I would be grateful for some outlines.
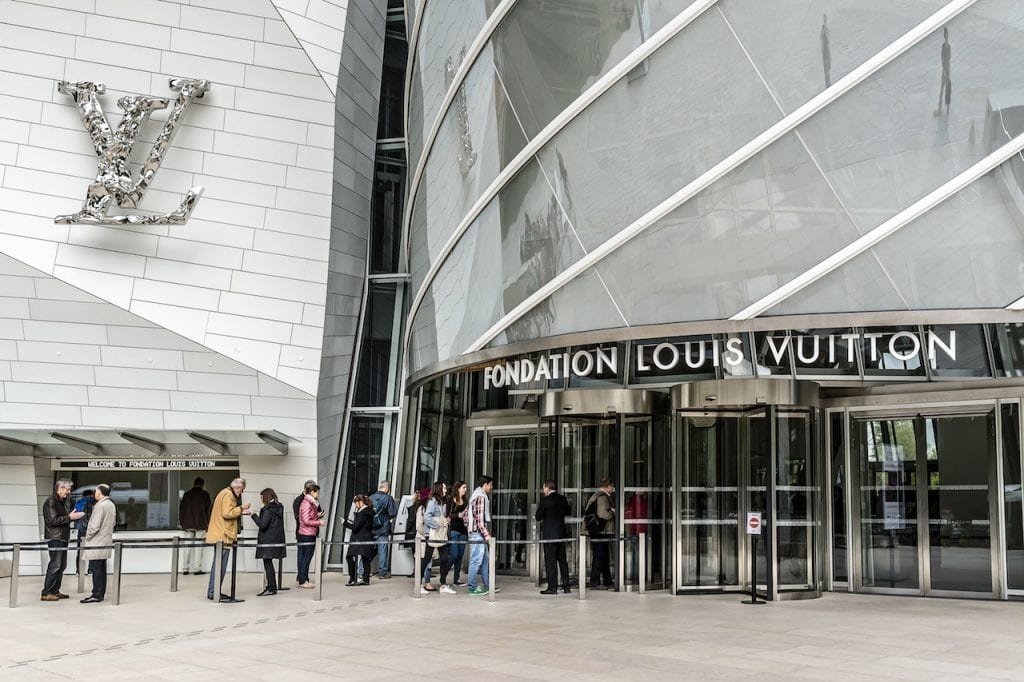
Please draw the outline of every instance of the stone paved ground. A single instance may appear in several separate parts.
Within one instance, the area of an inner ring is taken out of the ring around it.
[[[409,578],[376,581],[368,587],[346,588],[341,574],[325,577],[323,601],[314,602],[312,591],[293,589],[270,598],[256,598],[259,576],[242,575],[239,590],[246,602],[225,606],[205,600],[205,576],[182,577],[179,593],[169,593],[167,575],[130,575],[125,578],[121,604],[80,605],[76,598],[57,603],[38,602],[39,579],[21,578],[21,606],[6,609],[8,580],[0,580],[0,680],[94,679],[197,680],[230,678],[241,681],[294,679],[408,679],[412,673],[447,679],[770,679],[1024,679],[1024,604],[827,593],[822,599],[757,606],[741,605],[739,595],[676,597],[665,594],[591,593],[583,603],[572,596],[542,596],[527,582],[505,578],[496,604],[466,593],[411,598]],[[76,588],[73,579],[65,582],[65,592]]]

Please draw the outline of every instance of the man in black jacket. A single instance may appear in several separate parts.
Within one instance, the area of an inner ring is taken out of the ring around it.
[[[192,488],[184,493],[179,504],[179,526],[183,531],[183,535],[190,543],[186,549],[184,571],[185,576],[191,573],[198,575],[203,574],[204,558],[204,547],[202,541],[209,523],[212,509],[212,501],[208,492],[204,489],[205,481],[202,477],[196,477]]]
[[[546,540],[567,538],[569,533],[564,520],[570,511],[567,499],[557,491],[555,480],[547,480],[543,485],[543,494],[537,506],[535,514],[536,520],[542,523],[542,539]],[[547,589],[540,594],[557,594],[559,582],[556,567],[561,571],[561,587],[565,593],[569,593],[569,570],[566,555],[566,545],[563,541],[556,543],[543,543]]]
[[[74,483],[66,479],[59,479],[54,486],[54,493],[43,503],[42,512],[44,524],[44,538],[50,548],[49,555],[41,597],[41,601],[56,601],[70,597],[60,592],[63,574],[67,563],[67,548],[70,540],[71,522],[76,521],[84,516],[84,512],[68,511],[66,502]]]

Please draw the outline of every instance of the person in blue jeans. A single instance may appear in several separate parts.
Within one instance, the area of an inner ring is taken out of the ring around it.
[[[450,565],[453,571],[453,585],[459,586],[465,584],[459,580],[466,548],[465,542],[468,537],[468,531],[466,523],[468,504],[467,498],[468,486],[466,482],[461,480],[455,482],[449,497],[448,508],[450,522],[449,527],[449,557]]]
[[[481,476],[470,500],[467,515],[468,538],[470,542],[470,557],[467,584],[469,593],[478,595],[490,592],[489,575],[489,554],[486,543],[491,537],[490,526],[491,520],[489,495],[493,490],[493,479],[488,476]],[[477,585],[478,572],[482,578],[482,587]],[[499,588],[495,587],[494,592],[500,592]]]
[[[320,487],[314,483],[306,483],[304,490],[304,497],[300,503],[297,532],[297,581],[300,588],[312,589],[314,585],[309,576],[309,568],[315,553],[315,543],[321,527],[326,524],[318,502]]]
[[[390,481],[381,481],[377,492],[370,496],[372,502],[373,516],[372,534],[377,543],[378,561],[378,575],[380,579],[387,579],[391,577],[390,570],[390,549],[392,526],[393,521],[397,514],[397,507],[394,499],[390,494]]]

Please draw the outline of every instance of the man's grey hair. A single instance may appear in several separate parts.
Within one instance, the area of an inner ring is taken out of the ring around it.
[[[54,486],[54,493],[60,488],[65,488],[72,489],[74,486],[74,482],[66,478],[62,478],[57,480]]]
[[[390,482],[385,480],[380,482],[378,487],[378,491],[386,492],[390,492]]]
[[[246,485],[246,480],[242,478],[236,478],[231,481],[230,487],[240,486],[244,488]]]

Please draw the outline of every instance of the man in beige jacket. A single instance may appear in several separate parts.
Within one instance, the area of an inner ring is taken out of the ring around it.
[[[107,575],[107,561],[113,551],[109,548],[113,543],[113,534],[116,517],[116,506],[110,498],[110,486],[106,484],[98,484],[94,492],[95,503],[82,546],[83,559],[88,561],[88,569],[92,576],[93,587],[91,595],[81,600],[81,603],[98,603],[104,601]]]
[[[223,543],[219,581],[215,576],[216,571],[211,567],[207,598],[211,600],[215,598],[215,583],[219,589],[226,571],[231,548],[236,542],[241,523],[241,516],[251,514],[250,503],[242,504],[241,498],[246,486],[246,480],[237,477],[231,482],[230,486],[220,491],[214,501],[205,540],[206,544]],[[221,599],[225,599],[226,595],[220,594]],[[217,563],[215,556],[213,567]]]

